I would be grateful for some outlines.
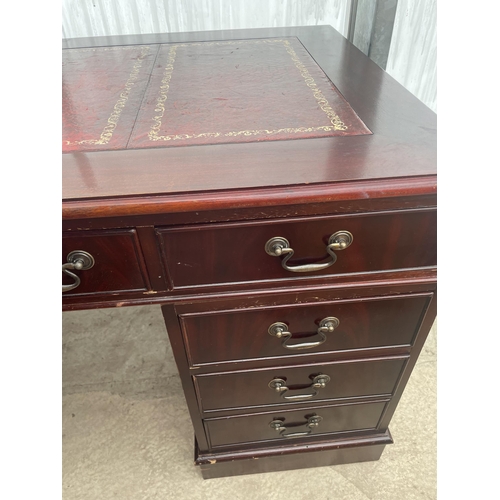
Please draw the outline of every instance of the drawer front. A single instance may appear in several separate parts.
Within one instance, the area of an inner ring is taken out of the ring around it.
[[[336,275],[423,267],[436,265],[436,212],[431,210],[410,210],[387,213],[320,217],[282,221],[263,221],[247,223],[210,224],[178,228],[158,228],[157,232],[163,251],[164,261],[174,288],[216,284],[225,284],[273,280],[287,280],[315,276]],[[266,251],[266,243],[275,236],[287,239],[294,253],[286,265],[292,268],[309,264],[328,263],[334,260],[326,251],[330,236],[340,231],[348,231],[353,235],[353,241],[347,248],[333,252],[337,258],[335,263],[323,269],[299,273],[282,268],[282,257],[269,255]]]
[[[306,409],[230,417],[226,418],[208,419],[204,421],[209,441],[213,447],[270,440],[288,441],[302,438],[307,439],[318,435],[353,431],[370,430],[376,429],[381,416],[386,404],[385,402],[373,402]]]
[[[316,401],[352,398],[367,396],[391,396],[408,357],[398,357],[373,360],[344,361],[319,365],[303,365],[284,368],[280,367],[239,372],[199,375],[193,377],[197,390],[201,411],[212,411],[268,405],[276,405]],[[323,387],[319,388],[313,385],[325,382],[321,375],[329,377]]]
[[[190,364],[194,366],[223,362],[249,360],[264,357],[276,357],[372,348],[384,346],[411,345],[425,313],[432,294],[409,295],[358,300],[334,301],[317,304],[293,304],[277,307],[197,313],[180,315],[181,326]],[[319,327],[322,321],[332,317],[338,319],[338,325],[332,332],[326,332]],[[281,328],[292,335],[271,334],[276,323],[282,323]]]
[[[63,298],[68,295],[109,293],[119,291],[134,291],[147,290],[149,286],[137,236],[136,230],[120,230],[118,231],[81,232],[63,235],[63,264],[67,262],[67,257],[70,252],[77,251],[84,251],[90,254],[94,259],[94,264],[89,270],[70,270],[82,280],[77,288],[63,293]],[[69,285],[74,283],[74,279],[63,273],[63,285]]]

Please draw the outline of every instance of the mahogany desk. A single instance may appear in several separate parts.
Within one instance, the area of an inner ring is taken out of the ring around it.
[[[66,40],[63,55],[63,309],[68,310],[148,304],[161,305],[195,432],[195,460],[205,478],[257,472],[282,470],[378,459],[391,438],[388,426],[436,314],[436,115],[329,26],[323,26]]]

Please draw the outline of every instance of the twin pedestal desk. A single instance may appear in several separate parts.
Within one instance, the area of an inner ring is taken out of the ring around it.
[[[161,305],[195,433],[195,461],[205,478],[375,460],[392,441],[388,426],[436,315],[436,115],[329,26],[77,39],[64,41],[63,59],[63,310],[69,310],[148,304]]]

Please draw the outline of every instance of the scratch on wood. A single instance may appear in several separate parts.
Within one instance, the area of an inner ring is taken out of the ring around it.
[[[212,459],[210,460],[209,458],[209,462],[210,464],[214,464],[218,461],[216,459]]]
[[[144,292],[142,293],[145,295],[157,294],[159,292],[153,290]]]

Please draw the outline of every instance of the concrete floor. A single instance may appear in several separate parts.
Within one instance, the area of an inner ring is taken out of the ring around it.
[[[436,328],[431,332],[390,426],[395,444],[386,447],[380,461],[367,463],[205,480],[193,465],[193,434],[159,306],[63,313],[63,500],[153,499],[226,500],[272,499],[301,500],[416,500],[436,498]]]

